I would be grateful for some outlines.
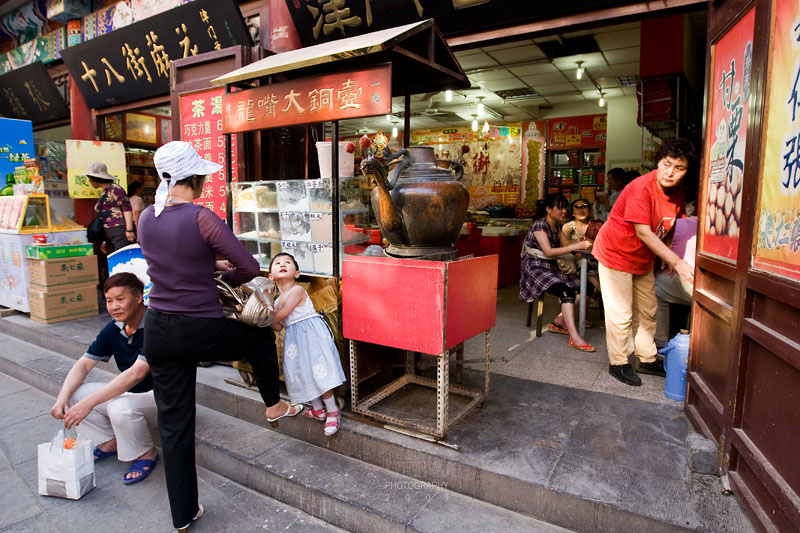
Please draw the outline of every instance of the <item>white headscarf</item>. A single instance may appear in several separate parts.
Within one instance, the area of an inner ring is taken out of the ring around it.
[[[155,166],[160,179],[160,183],[155,196],[155,217],[159,216],[163,210],[167,200],[171,198],[172,189],[177,182],[195,175],[204,176],[217,172],[223,167],[199,156],[190,143],[182,141],[172,141],[158,148],[154,156]]]

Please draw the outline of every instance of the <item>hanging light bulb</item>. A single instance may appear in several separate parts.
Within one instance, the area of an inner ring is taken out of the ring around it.
[[[581,80],[583,76],[584,69],[582,66],[583,61],[579,61],[578,63],[577,61],[578,69],[577,67],[576,78],[577,80]]]
[[[477,115],[471,115],[473,116],[472,125],[472,131],[477,131],[478,129]]]
[[[484,110],[484,105],[482,101],[483,97],[478,97],[478,101],[476,109],[477,115],[478,116],[483,116],[485,109]]]
[[[445,93],[445,98],[446,102],[451,102],[452,100],[453,93],[452,90],[446,90]]]
[[[388,122],[392,122],[392,118],[393,118],[392,114],[387,114],[386,117],[386,121]]]
[[[396,125],[393,125],[392,132],[392,136],[393,138],[397,138],[398,136],[398,129]]]
[[[488,122],[488,118],[487,118],[482,128],[482,132],[485,136],[486,135],[488,134],[490,130],[490,126]]]
[[[602,107],[606,106],[605,105],[605,101],[604,96],[602,92],[600,92],[599,106]]]

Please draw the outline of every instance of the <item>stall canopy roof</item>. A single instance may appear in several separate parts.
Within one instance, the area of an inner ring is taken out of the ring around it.
[[[360,69],[388,62],[392,62],[392,95],[411,94],[469,87],[469,80],[431,18],[424,21],[303,48],[273,55],[214,79],[212,85],[232,84],[246,86],[254,80],[274,76],[289,79]]]

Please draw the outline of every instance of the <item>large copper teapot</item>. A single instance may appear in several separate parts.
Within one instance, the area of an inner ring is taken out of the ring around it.
[[[469,201],[469,193],[459,181],[464,171],[459,164],[454,164],[453,170],[438,167],[432,146],[414,146],[394,153],[384,150],[385,159],[383,163],[369,155],[362,160],[361,167],[364,174],[374,172],[377,184],[371,195],[372,205],[384,236],[391,245],[386,249],[387,254],[403,257],[417,257],[441,254],[452,254],[455,250],[454,245],[465,218]],[[401,157],[400,163],[386,176],[382,164],[389,164]]]

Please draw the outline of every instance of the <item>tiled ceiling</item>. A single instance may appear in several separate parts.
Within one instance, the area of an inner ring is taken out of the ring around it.
[[[638,21],[587,30],[513,42],[456,52],[456,56],[471,81],[471,89],[455,91],[451,102],[446,102],[444,92],[413,95],[411,101],[411,129],[420,129],[464,126],[472,121],[478,97],[483,97],[483,102],[489,111],[486,117],[493,123],[514,122],[538,119],[542,116],[541,107],[549,108],[556,104],[584,102],[598,102],[600,96],[597,86],[601,88],[606,99],[635,94],[635,86],[623,86],[619,78],[629,82],[639,75],[640,36],[641,26]],[[373,118],[341,124],[345,135],[359,131],[392,130],[392,124],[384,117]],[[394,98],[392,122],[402,130],[403,98]],[[705,32],[705,11],[691,15],[695,31]],[[579,52],[561,57],[549,57],[542,49]],[[525,94],[524,98],[504,99],[496,93],[505,91]],[[587,72],[580,81],[575,78],[579,60]]]

